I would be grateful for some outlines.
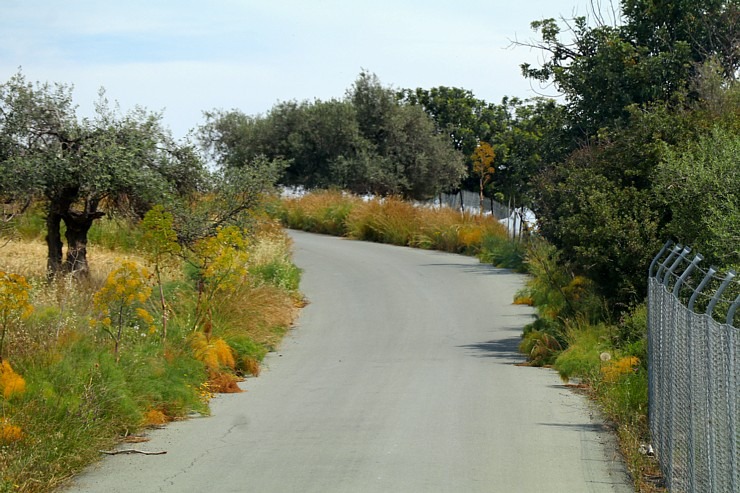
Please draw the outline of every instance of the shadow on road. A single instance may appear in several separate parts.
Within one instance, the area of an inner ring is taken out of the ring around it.
[[[565,429],[569,429],[580,432],[608,432],[609,428],[605,424],[599,423],[537,423],[538,427],[539,426],[555,427]]]
[[[524,357],[518,350],[518,346],[522,338],[518,334],[517,336],[459,346],[459,347],[471,350],[474,356],[484,358],[496,358],[510,360],[515,363],[523,361]]]
[[[467,273],[483,275],[511,275],[513,271],[505,269],[493,267],[492,265],[486,264],[469,264],[447,263],[431,263],[427,264],[421,264],[420,267],[453,267]]]

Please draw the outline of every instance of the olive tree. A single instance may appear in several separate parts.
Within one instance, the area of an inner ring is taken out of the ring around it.
[[[160,115],[150,113],[140,108],[123,115],[111,108],[102,92],[93,117],[82,119],[77,117],[69,86],[30,83],[19,73],[0,86],[0,140],[2,147],[0,166],[0,194],[6,201],[28,196],[43,203],[45,209],[48,253],[47,265],[49,276],[70,272],[84,278],[89,272],[87,260],[87,235],[94,221],[114,209],[143,213],[153,203],[198,187],[205,175],[203,163],[191,145],[174,143],[169,133],[162,127]],[[63,255],[62,222],[66,228],[65,237],[67,244],[66,259]]]

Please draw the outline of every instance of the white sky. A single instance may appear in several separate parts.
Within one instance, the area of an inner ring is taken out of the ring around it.
[[[520,75],[519,65],[524,62],[537,63],[538,54],[524,47],[510,48],[511,39],[531,39],[530,21],[551,17],[586,15],[590,0],[313,0],[0,0],[0,82],[5,82],[21,68],[28,80],[72,84],[81,115],[88,115],[100,87],[125,110],[139,104],[153,111],[164,111],[164,120],[177,138],[203,122],[203,110],[237,108],[248,114],[266,113],[277,101],[342,98],[363,68],[378,75],[383,85],[401,88],[463,87],[488,102],[499,102],[503,96],[533,97],[536,91],[554,96],[553,91],[534,86]]]

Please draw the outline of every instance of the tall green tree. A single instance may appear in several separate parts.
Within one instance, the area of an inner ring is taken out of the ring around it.
[[[570,20],[565,31],[553,17],[533,22],[531,27],[540,34],[541,40],[528,44],[541,50],[547,58],[539,68],[523,63],[522,69],[525,76],[547,84],[553,83],[565,95],[574,138],[583,139],[596,135],[599,129],[625,123],[629,116],[626,110],[630,105],[672,101],[676,94],[685,93],[699,66],[710,59],[719,59],[726,77],[733,79],[737,77],[740,55],[737,49],[739,40],[740,2],[736,0],[711,0],[699,2],[691,0],[621,0],[621,25],[611,26],[603,24],[591,27],[584,16]]]
[[[584,17],[569,21],[567,34],[553,18],[532,23],[542,40],[531,45],[542,49],[546,60],[540,67],[522,66],[525,76],[553,85],[565,95],[565,115],[560,133],[566,136],[567,159],[548,163],[535,179],[534,196],[541,233],[562,250],[563,259],[594,280],[618,308],[645,297],[644,271],[666,236],[691,236],[676,229],[690,226],[678,203],[659,192],[658,170],[666,168],[665,156],[685,155],[688,141],[706,142],[706,129],[717,125],[737,130],[737,109],[726,96],[737,79],[738,1],[674,2],[655,0],[623,0],[619,25],[589,25]],[[674,157],[667,162],[677,166],[682,160]]]
[[[362,71],[346,95],[356,109],[359,131],[370,145],[363,157],[367,163],[377,162],[384,188],[391,188],[386,192],[400,194],[408,198],[421,199],[428,198],[444,190],[455,188],[466,174],[463,156],[446,135],[439,132],[433,119],[418,105],[402,103],[392,89],[382,86],[376,75]],[[378,192],[378,182],[370,172],[368,183],[372,192]],[[372,164],[368,169],[373,170]]]
[[[265,116],[249,117],[236,110],[228,112],[214,111],[206,114],[206,122],[198,132],[200,143],[209,150],[212,159],[225,168],[241,167],[262,157],[287,163],[284,175],[279,179],[283,185],[311,187],[341,187],[358,193],[395,194],[413,198],[427,198],[441,190],[457,186],[464,172],[460,153],[437,131],[433,121],[419,108],[399,103],[393,90],[383,86],[376,75],[363,71],[342,100],[277,103]]]

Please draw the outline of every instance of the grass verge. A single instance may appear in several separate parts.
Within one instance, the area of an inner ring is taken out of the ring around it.
[[[125,300],[114,306],[131,314],[120,327],[117,353],[113,352],[115,330],[106,333],[100,294],[123,264],[146,265],[146,256],[137,245],[142,232],[123,223],[103,225],[88,251],[92,277],[84,284],[65,278],[49,283],[46,279],[46,249],[29,218],[22,235],[18,234],[0,249],[0,271],[24,276],[26,284],[10,283],[16,277],[0,276],[0,312],[9,314],[2,327],[5,336],[0,369],[0,492],[37,492],[54,490],[100,456],[100,451],[133,438],[147,427],[185,418],[192,412],[208,414],[208,400],[216,391],[240,391],[235,382],[250,375],[259,375],[262,357],[275,348],[292,323],[302,300],[297,288],[301,273],[290,261],[290,242],[277,223],[264,222],[245,240],[245,251],[237,255],[230,245],[209,245],[217,261],[209,265],[208,277],[197,273],[190,278],[182,260],[175,260],[164,271],[162,291],[167,305],[167,339],[163,339],[161,305],[147,294],[157,292],[150,277],[142,276],[144,284],[131,294],[132,306]],[[19,312],[19,291],[10,296],[6,286],[22,286],[32,311]],[[211,282],[218,295],[210,305],[204,306],[202,285]],[[230,282],[216,285],[211,279],[223,279],[227,271]],[[232,259],[246,259],[246,265],[234,264]]]

